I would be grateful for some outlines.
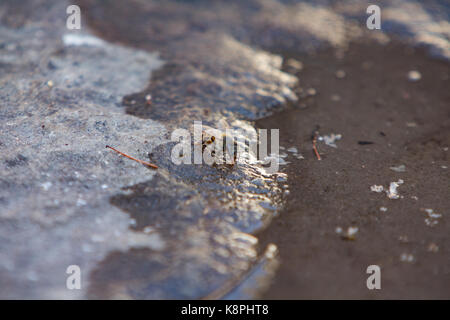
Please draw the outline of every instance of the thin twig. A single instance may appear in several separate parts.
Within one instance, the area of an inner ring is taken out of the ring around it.
[[[158,169],[158,166],[155,165],[151,163],[141,160],[135,158],[121,152],[114,148],[110,146],[106,145],[106,148],[112,149],[114,151],[125,157],[130,159],[147,166],[154,169]]]
[[[317,138],[319,134],[318,129],[317,129],[313,132],[312,139],[312,147],[316,156],[318,160],[321,160],[321,157],[318,151],[317,146]]]

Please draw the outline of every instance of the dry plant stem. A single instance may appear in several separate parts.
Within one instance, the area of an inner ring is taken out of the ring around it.
[[[158,169],[158,166],[155,165],[145,161],[140,160],[123,153],[112,147],[107,145],[106,148],[112,149],[114,151],[125,157],[130,159],[147,166],[154,169]]]
[[[318,133],[314,134],[313,141],[312,140],[313,148],[314,152],[318,160],[321,160],[321,157],[317,149],[317,145],[316,147],[317,141],[317,134]]]

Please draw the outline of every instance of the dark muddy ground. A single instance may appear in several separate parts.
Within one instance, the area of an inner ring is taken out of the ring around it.
[[[280,145],[287,147],[296,146],[306,159],[287,158],[291,163],[286,168],[291,192],[286,207],[266,231],[259,235],[262,242],[274,242],[280,247],[281,265],[272,285],[264,297],[268,299],[327,298],[450,298],[450,224],[448,217],[450,210],[450,170],[449,165],[450,117],[449,64],[430,59],[424,52],[393,43],[386,46],[375,44],[355,44],[339,59],[331,49],[312,55],[294,57],[304,63],[304,69],[299,73],[301,89],[315,88],[317,94],[274,116],[258,121],[258,126],[265,128],[280,128]],[[318,147],[323,159],[318,161],[312,151],[310,137],[317,124],[320,134],[342,134],[336,149],[319,142]],[[368,290],[366,286],[366,267],[373,264],[381,266],[381,290]],[[375,184],[385,186],[400,179],[405,181],[398,189],[401,199],[389,200],[385,193],[372,192],[369,187]],[[350,225],[360,228],[354,241],[343,240],[336,230],[339,226],[345,231]],[[433,228],[425,223],[427,215],[423,208],[430,208],[442,215]],[[410,70],[419,70],[423,78],[415,82],[408,81],[407,75]],[[395,172],[389,167],[406,165],[406,172]],[[345,71],[345,78],[336,77],[337,70]],[[360,145],[357,141],[368,141],[374,144]],[[386,207],[387,211],[380,211],[380,207]]]

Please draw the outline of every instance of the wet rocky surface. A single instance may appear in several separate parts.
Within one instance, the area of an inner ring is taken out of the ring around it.
[[[381,33],[368,33],[365,29],[365,7],[352,2],[233,1],[229,2],[179,1],[78,1],[82,14],[82,30],[73,31],[65,29],[67,1],[5,1],[0,6],[0,150],[2,154],[0,188],[0,297],[5,298],[243,298],[260,296],[278,265],[276,247],[266,237],[261,244],[255,235],[267,227],[283,206],[289,187],[285,173],[273,174],[256,164],[240,163],[231,168],[202,165],[175,165],[171,160],[171,132],[177,128],[189,129],[195,119],[214,127],[223,119],[233,128],[254,128],[254,121],[285,108],[302,98],[298,78],[285,67],[283,58],[330,46],[342,54],[349,42],[364,36],[385,44],[390,37]],[[444,4],[433,0],[426,9],[416,2],[390,1],[386,10],[391,32],[398,33],[415,44],[428,43],[434,55],[448,57],[444,11],[439,10]],[[66,290],[66,268],[73,264],[80,266],[82,273],[82,290]],[[138,158],[154,162],[160,169],[152,170],[112,153],[104,145],[111,145]],[[421,14],[399,19],[395,13],[410,6]],[[420,36],[407,38],[403,30],[413,30],[418,20],[421,24]]]

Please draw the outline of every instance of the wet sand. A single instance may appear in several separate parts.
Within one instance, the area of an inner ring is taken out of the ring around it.
[[[450,88],[448,63],[431,59],[424,51],[393,43],[386,45],[368,43],[351,45],[341,58],[331,49],[316,54],[292,56],[301,61],[305,67],[298,73],[301,89],[315,88],[317,95],[303,99],[286,110],[256,123],[260,128],[280,128],[280,145],[288,148],[295,146],[306,159],[298,160],[290,154],[286,160],[292,162],[283,169],[288,175],[290,191],[285,208],[266,230],[259,235],[262,245],[272,242],[278,245],[281,257],[281,266],[264,299],[355,298],[450,298],[450,167],[449,163],[450,129]],[[320,135],[342,134],[342,139],[336,142],[336,149],[319,142],[318,148],[323,160],[318,161],[311,148],[311,134],[318,124]],[[366,286],[366,267],[374,264],[381,267],[381,290],[368,290]],[[405,181],[398,189],[401,199],[389,199],[385,192],[377,193],[370,190],[371,185],[387,185],[400,179]],[[358,227],[354,241],[346,240],[335,231],[340,227],[345,232],[348,227]],[[425,221],[427,208],[442,215],[434,226],[428,226]],[[418,70],[422,77],[416,82],[408,81],[407,73],[411,70]],[[395,172],[389,167],[406,165],[406,172]],[[337,70],[345,71],[345,78],[336,77]],[[358,144],[359,140],[374,144]]]

